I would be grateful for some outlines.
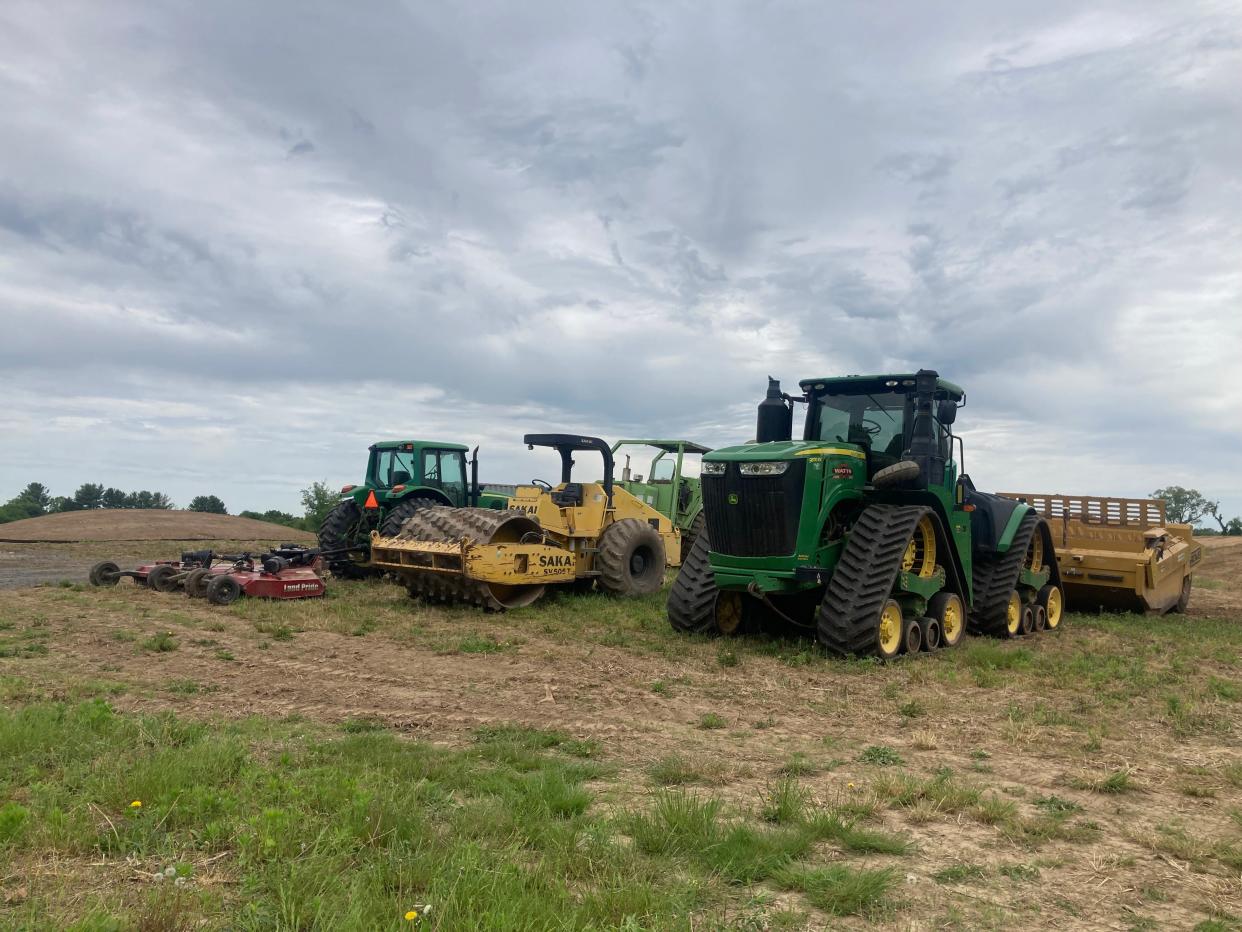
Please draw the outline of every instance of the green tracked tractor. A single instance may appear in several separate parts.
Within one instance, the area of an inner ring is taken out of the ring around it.
[[[625,456],[621,479],[617,484],[670,519],[681,534],[681,555],[688,554],[704,525],[701,485],[697,476],[687,475],[690,459],[711,452],[710,448],[685,440],[641,439],[624,439],[612,444],[613,457]],[[638,454],[629,448],[645,448],[656,451],[646,475],[635,474],[630,464],[631,456]]]
[[[328,514],[321,524],[318,535],[320,547],[337,552],[328,563],[335,576],[356,579],[379,574],[379,570],[369,564],[370,531],[376,530],[386,537],[396,535],[404,522],[421,509],[436,505],[456,507],[473,506],[496,509],[507,508],[509,495],[502,491],[479,486],[477,448],[467,461],[468,448],[461,444],[422,440],[379,441],[370,447],[365,481],[361,484],[348,484],[341,489],[342,499]],[[467,483],[467,464],[470,478]]]
[[[966,631],[1014,637],[1060,625],[1063,599],[1049,524],[1024,503],[977,491],[961,469],[965,445],[951,429],[966,393],[930,369],[918,373],[809,379],[801,382],[802,395],[788,396],[773,379],[759,410],[756,443],[715,450],[703,459],[701,480],[706,528],[686,557],[668,598],[668,618],[676,630],[730,635],[773,618],[814,630],[820,642],[835,653],[891,658],[901,653],[956,645]],[[794,403],[807,406],[802,440],[792,440]]]

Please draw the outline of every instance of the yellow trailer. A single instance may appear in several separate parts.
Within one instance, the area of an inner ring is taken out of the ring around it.
[[[1106,609],[1162,613],[1185,611],[1190,598],[1194,568],[1202,558],[1202,545],[1193,539],[1192,526],[1168,523],[1163,500],[1033,493],[999,493],[1005,497],[1027,503],[1049,521],[1068,609],[1079,611]]]

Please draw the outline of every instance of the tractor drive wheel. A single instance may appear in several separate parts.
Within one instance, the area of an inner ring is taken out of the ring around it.
[[[1059,627],[1063,616],[1063,594],[1061,589],[1054,585],[1046,585],[1039,591],[1036,603],[1044,608],[1046,629],[1053,630]]]
[[[693,520],[687,529],[682,532],[681,539],[681,561],[684,562],[693,548],[695,542],[705,529],[705,516],[701,511]]]
[[[686,555],[670,590],[667,605],[667,614],[671,626],[679,632],[709,635],[735,635],[745,630],[748,616],[746,602],[737,603],[742,593],[722,592],[716,585],[709,558],[710,545],[706,533],[698,535],[694,546]]]
[[[948,648],[956,646],[960,641],[966,629],[966,614],[961,597],[954,592],[942,591],[934,596],[929,602],[928,615],[939,624],[941,646]]]
[[[178,576],[179,572],[177,568],[167,564],[160,564],[151,569],[147,576],[147,586],[161,592],[169,592],[176,591],[179,586]]]
[[[351,499],[345,499],[332,509],[321,524],[318,535],[319,546],[326,550],[334,550],[366,542],[368,535],[363,525],[363,510]],[[338,554],[328,558],[328,566],[333,575],[339,578],[360,579],[378,575],[376,570],[354,559],[348,554]]]
[[[428,498],[410,498],[402,501],[392,508],[383,519],[379,529],[381,536],[388,537],[397,536],[405,522],[419,510],[439,505],[440,503]]]
[[[666,560],[666,553],[663,540],[657,531],[648,524],[637,519],[623,519],[609,526],[600,537],[595,565],[599,573],[598,581],[602,590],[618,595],[630,597],[645,595],[658,591],[663,583]]]
[[[120,567],[113,561],[102,561],[91,568],[89,575],[89,581],[92,586],[114,586],[120,581]]]
[[[217,576],[207,585],[205,594],[208,601],[217,605],[229,605],[238,599],[242,594],[242,586],[233,576],[225,574]]]
[[[190,572],[185,581],[184,587],[188,598],[202,598],[206,596],[207,587],[211,580],[211,572],[205,568],[199,568]]]

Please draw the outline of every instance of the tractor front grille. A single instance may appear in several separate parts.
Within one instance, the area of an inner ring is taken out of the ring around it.
[[[785,474],[775,477],[742,477],[736,462],[729,462],[723,476],[703,476],[701,482],[708,535],[712,551],[743,557],[779,556],[792,554],[795,550],[802,500],[806,463],[801,460],[792,462]]]

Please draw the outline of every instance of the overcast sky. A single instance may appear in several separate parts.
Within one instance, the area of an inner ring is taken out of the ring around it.
[[[1169,482],[1197,487],[1242,514],[1242,13],[1238,3],[649,3],[84,3],[7,0],[0,8],[0,501],[35,479],[66,495],[82,481],[167,491],[181,505],[200,492],[220,495],[232,509],[298,508],[298,490],[314,480],[360,481],[367,444],[379,438],[430,437],[482,444],[483,479],[555,478],[551,460],[520,446],[524,431],[565,429],[604,435],[682,435],[713,445],[749,440],[766,379],[935,367],[969,392],[956,426],[966,439],[966,465],[980,488],[1139,496]]]

